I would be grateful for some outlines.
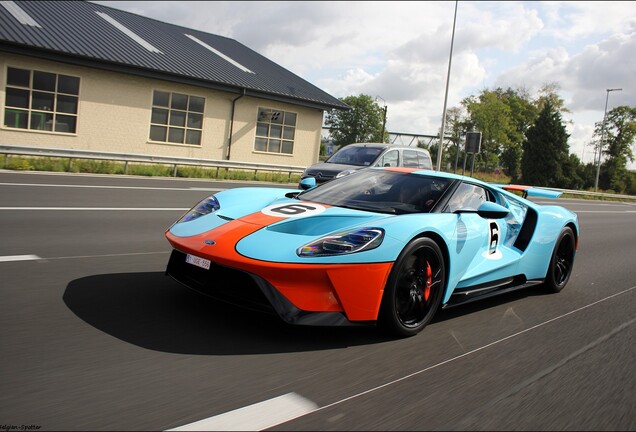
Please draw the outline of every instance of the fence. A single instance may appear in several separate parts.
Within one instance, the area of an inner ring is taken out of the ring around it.
[[[0,145],[0,154],[4,154],[3,168],[6,168],[9,155],[49,157],[69,158],[69,170],[72,165],[73,159],[86,159],[124,162],[124,173],[127,173],[128,163],[141,163],[169,165],[173,166],[173,176],[177,176],[177,166],[193,166],[217,169],[217,176],[219,169],[233,169],[254,172],[254,178],[259,171],[281,173],[287,173],[290,181],[292,174],[299,174],[304,171],[304,167],[296,166],[242,162],[223,160],[200,159],[162,156],[154,156],[137,154],[119,153],[99,151],[75,150],[7,145]]]
[[[287,173],[290,182],[292,174],[301,174],[305,168],[298,166],[227,161],[228,160],[217,160],[144,155],[82,150],[74,150],[8,145],[0,145],[0,154],[4,154],[3,168],[6,168],[9,155],[69,158],[69,169],[74,159],[89,159],[125,162],[124,173],[127,173],[128,163],[168,164],[173,166],[173,176],[177,175],[177,166],[197,166],[217,169],[217,177],[219,169],[234,169],[254,172],[254,178],[259,171],[282,173]],[[636,196],[551,188],[551,189],[574,195],[603,197],[608,198],[636,200]]]

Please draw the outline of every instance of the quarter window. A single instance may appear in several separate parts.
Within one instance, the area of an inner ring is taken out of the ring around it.
[[[283,154],[293,154],[297,115],[294,113],[281,111],[268,108],[259,108],[258,113],[256,129],[256,134],[254,150],[259,152],[263,152]]]
[[[453,213],[458,210],[463,210],[476,211],[483,202],[490,201],[494,201],[488,191],[481,187],[466,183],[462,183],[453,194],[448,203],[445,212]]]
[[[10,128],[47,131],[63,133],[76,133],[77,127],[79,92],[80,78],[71,76],[41,71],[7,67],[7,78],[4,117],[4,126]]]
[[[152,141],[201,146],[202,131],[203,127],[203,116],[205,105],[205,98],[196,96],[159,91],[154,91],[153,96],[149,139]]]

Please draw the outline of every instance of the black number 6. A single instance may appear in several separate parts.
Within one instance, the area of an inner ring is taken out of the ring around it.
[[[497,223],[493,221],[494,222],[490,222],[489,245],[489,254],[491,255],[495,253],[496,252],[499,240],[499,227]]]
[[[308,205],[298,204],[290,204],[279,207],[275,208],[271,208],[270,211],[277,213],[281,213],[281,214],[289,216],[296,215],[309,211],[316,210],[316,208]]]

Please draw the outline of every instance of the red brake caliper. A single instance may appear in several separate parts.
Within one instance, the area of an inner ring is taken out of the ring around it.
[[[432,282],[432,269],[429,262],[427,262],[426,265],[426,282],[424,290],[424,297],[425,301],[428,301],[430,294]]]

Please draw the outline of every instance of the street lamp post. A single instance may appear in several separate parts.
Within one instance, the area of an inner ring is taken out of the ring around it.
[[[599,191],[598,190],[598,186],[600,173],[601,160],[602,156],[602,150],[604,143],[605,128],[607,112],[609,93],[613,91],[622,91],[622,88],[614,88],[610,89],[606,89],[606,101],[603,120],[601,133],[601,137],[599,145],[598,156],[597,168],[595,182],[595,192]]]
[[[444,102],[440,135],[439,145],[438,149],[437,160],[437,171],[441,171],[442,153],[443,149],[443,145],[445,130],[445,126],[446,112],[448,96],[452,57],[455,33],[456,21],[457,16],[458,0],[456,0],[455,5],[454,19],[452,33],[450,50],[448,68]]]

